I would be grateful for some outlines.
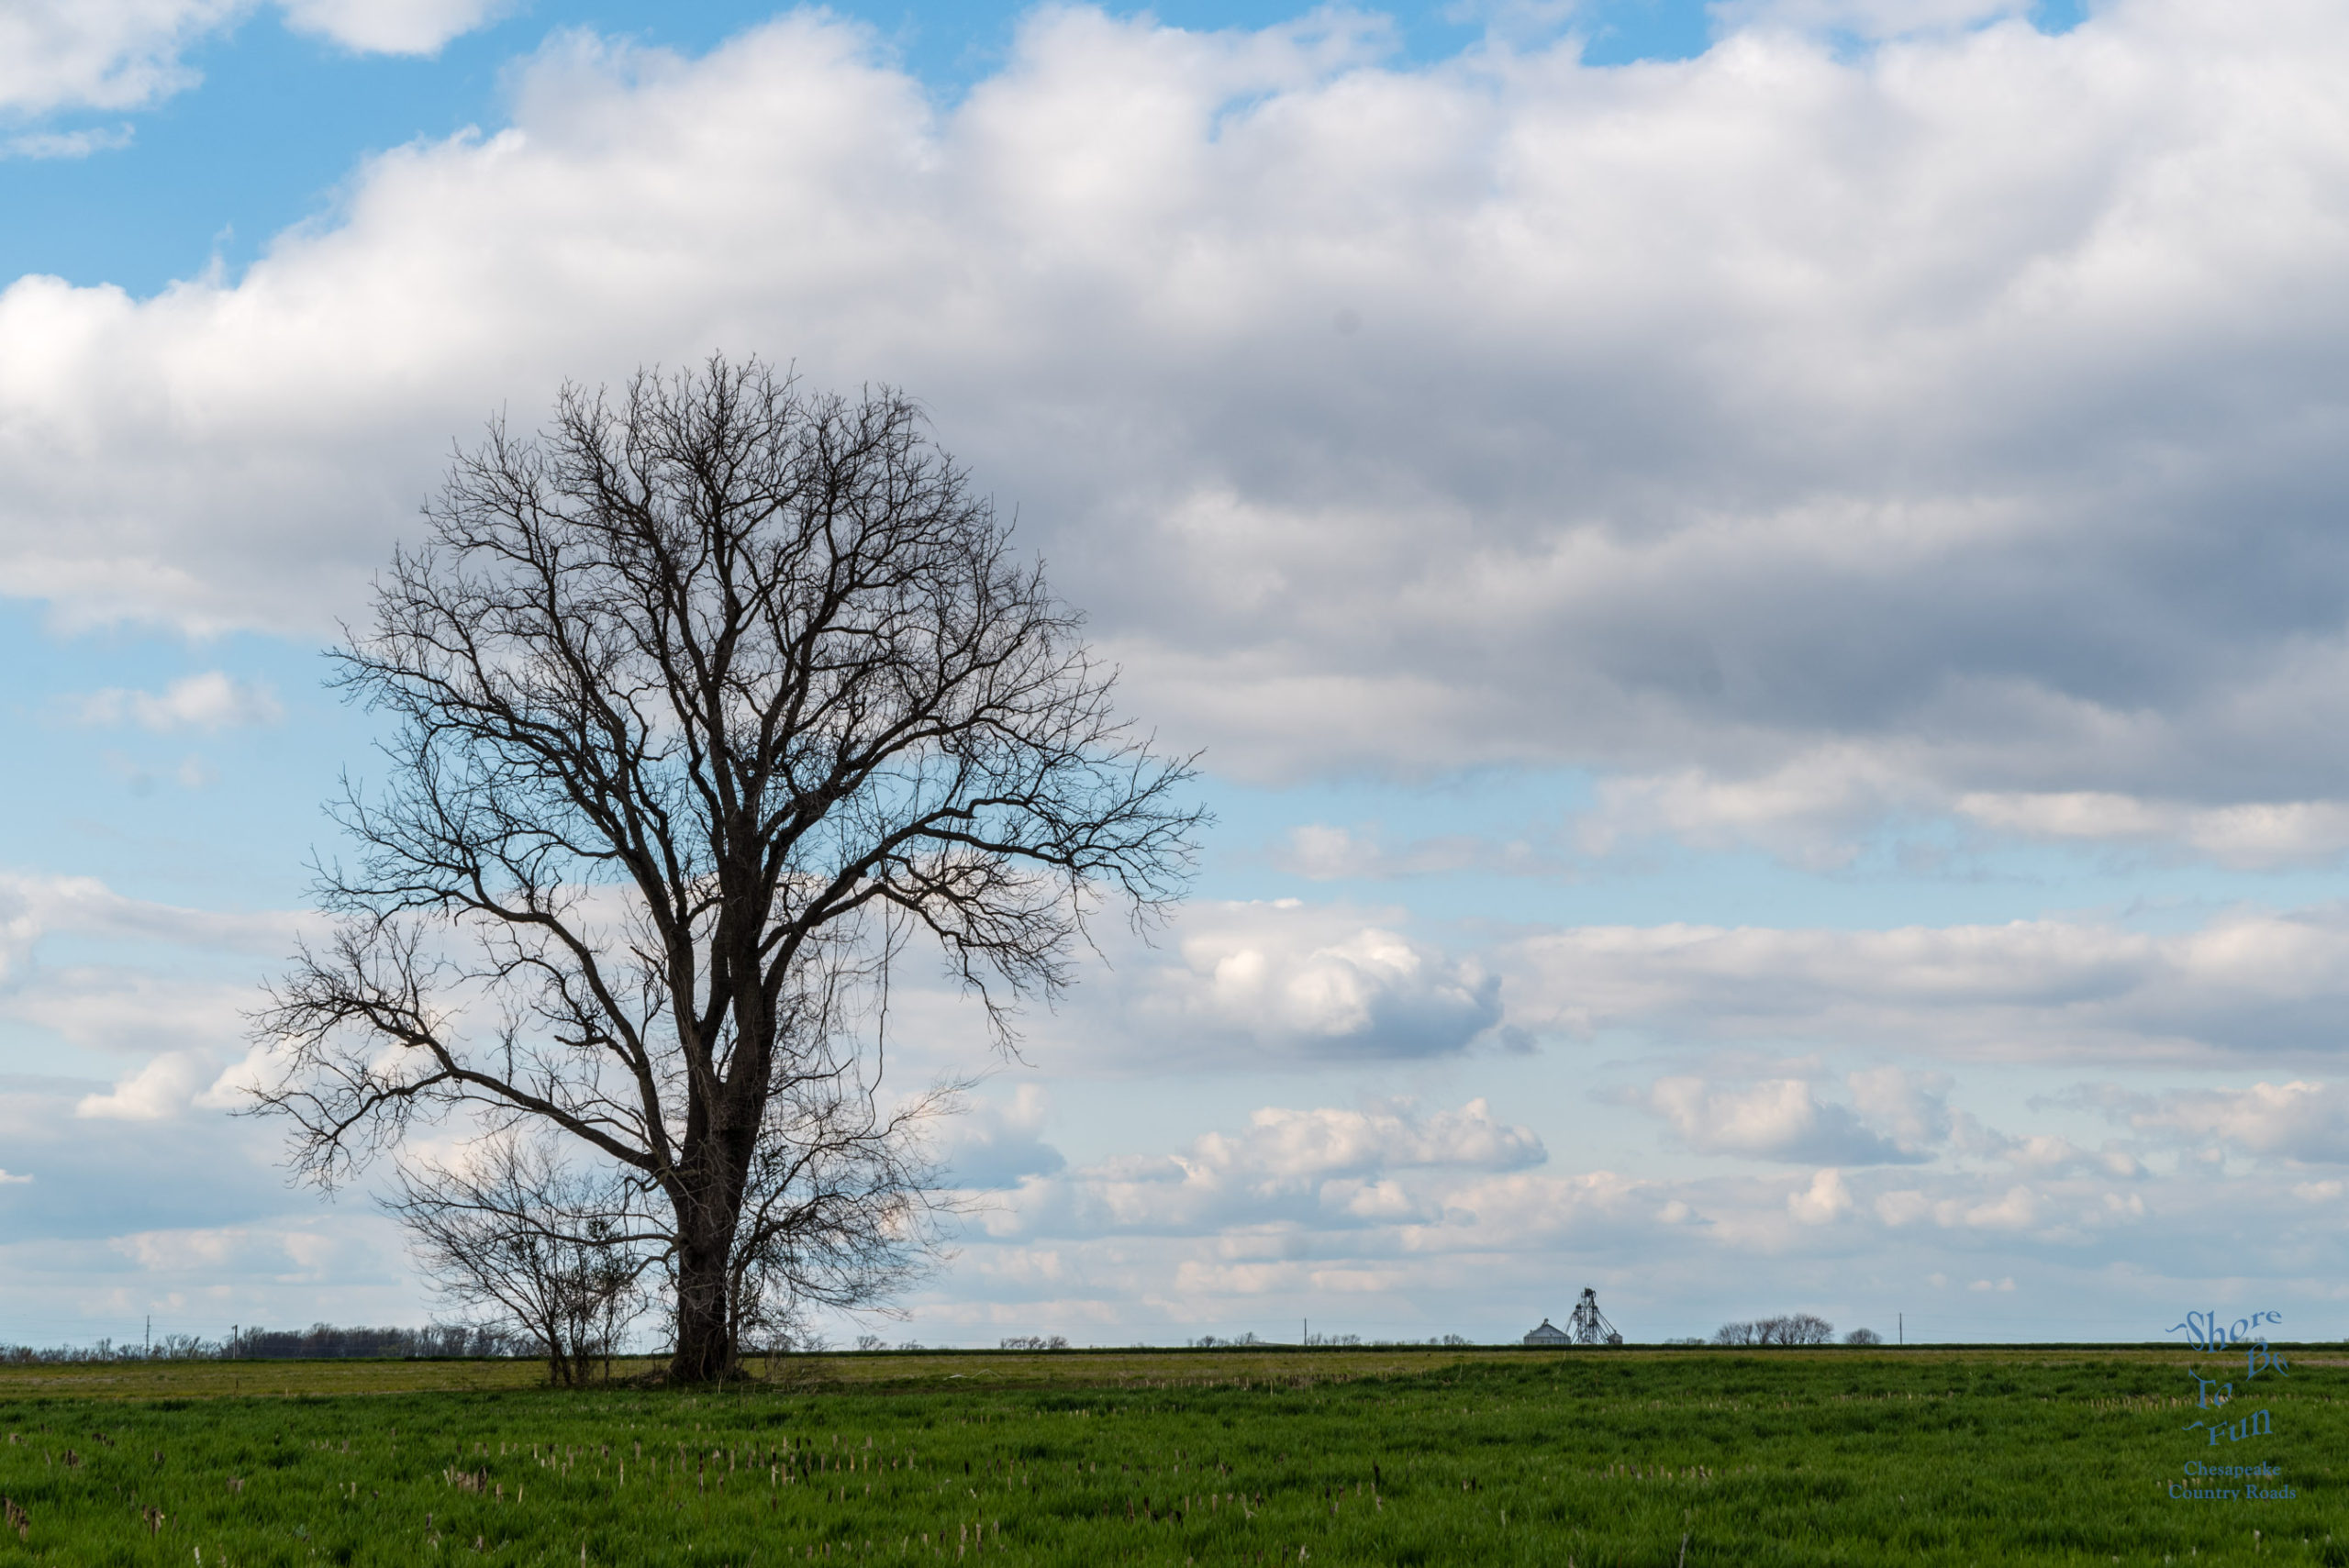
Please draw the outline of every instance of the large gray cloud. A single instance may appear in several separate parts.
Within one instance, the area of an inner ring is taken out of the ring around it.
[[[1941,1145],[1951,1131],[1939,1093],[1903,1062],[2089,1066],[2166,1074],[2190,1070],[2328,1072],[2349,1042],[2349,906],[2221,909],[2190,925],[2152,930],[2094,915],[1873,929],[1818,926],[1437,924],[1399,908],[1283,901],[1194,903],[1150,943],[1103,931],[1105,962],[1055,1008],[1030,1015],[1025,1052],[1051,1073],[1118,1077],[1171,1070],[1231,1073],[1470,1062],[1543,1045],[1573,1062],[1628,1056],[1692,1078],[1660,1097],[1648,1075],[1631,1096],[1696,1150],[1833,1164],[1909,1160]],[[930,1067],[944,1064],[978,1027],[948,991],[909,983],[896,1004],[902,1036]],[[1868,1067],[1825,1101],[1805,1086],[1823,1073],[1820,1055]]]
[[[2288,912],[2232,909],[2185,931],[2148,932],[2095,920],[2043,919],[1986,925],[1864,930],[1679,925],[1568,928],[1530,934],[1489,961],[1505,982],[1512,1026],[1569,1038],[1636,1040],[1674,1047],[1777,1044],[2007,1063],[2096,1062],[2150,1068],[2337,1061],[2343,1049],[2349,911],[2330,906]]]
[[[332,220],[286,236],[241,279],[195,281],[150,300],[29,279],[0,296],[1,585],[86,617],[304,628],[350,604],[430,482],[447,439],[508,401],[525,417],[563,373],[597,378],[723,345],[795,356],[822,382],[898,379],[923,395],[1129,669],[1134,704],[1231,772],[1272,778],[1346,766],[1422,772],[1465,760],[1589,763],[1616,773],[1610,823],[1702,837],[1834,833],[1887,810],[1961,810],[1998,832],[2165,837],[2238,859],[2338,853],[2349,686],[2342,533],[2349,136],[2337,98],[2349,24],[2333,6],[2278,6],[2252,27],[2184,0],[2127,0],[2057,39],[2011,20],[1842,50],[1799,22],[1884,30],[1878,6],[1755,7],[1702,60],[1601,71],[1562,50],[1485,49],[1424,70],[1382,69],[1380,25],[1340,16],[1257,34],[1198,36],[1078,10],[1039,13],[1001,71],[942,110],[843,27],[798,17],[692,61],[570,38],[521,75],[511,129],[399,150],[362,170]],[[2210,811],[2267,808],[2255,846]]]
[[[2341,1084],[2296,1080],[2279,1084],[2259,1082],[2249,1086],[2136,1092],[2110,1083],[2080,1086],[2064,1097],[2073,1103],[2096,1106],[2154,1145],[2182,1145],[2198,1150],[2212,1168],[2222,1168],[2227,1154],[2278,1159],[2293,1163],[2349,1164],[2349,1095]],[[2331,1196],[2340,1195],[2338,1181],[2331,1184]]]

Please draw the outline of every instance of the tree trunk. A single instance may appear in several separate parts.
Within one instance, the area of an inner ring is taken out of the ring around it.
[[[729,1275],[736,1215],[719,1212],[722,1206],[712,1201],[679,1213],[679,1245],[677,1256],[676,1341],[669,1375],[674,1383],[705,1383],[724,1380],[736,1372],[738,1347],[733,1343],[729,1296]]]

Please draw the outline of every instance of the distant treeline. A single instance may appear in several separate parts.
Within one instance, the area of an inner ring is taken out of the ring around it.
[[[1798,1313],[1725,1324],[1717,1330],[1710,1342],[1718,1346],[1806,1346],[1830,1344],[1834,1337],[1833,1325],[1812,1314]],[[1881,1335],[1867,1328],[1855,1328],[1843,1337],[1845,1344],[1863,1346],[1881,1344]],[[1696,1343],[1700,1341],[1687,1340],[1672,1343]]]
[[[242,1329],[218,1340],[170,1333],[147,1341],[119,1343],[104,1339],[90,1346],[0,1346],[0,1362],[19,1364],[207,1360],[250,1360],[499,1358],[537,1354],[536,1347],[519,1336],[496,1328],[462,1325],[429,1325],[423,1328],[344,1327],[318,1322],[306,1329]]]

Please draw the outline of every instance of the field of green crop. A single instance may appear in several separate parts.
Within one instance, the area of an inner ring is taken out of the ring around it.
[[[739,1565],[814,1562],[1097,1564],[1780,1564],[2349,1562],[2349,1360],[2318,1350],[2291,1352],[2290,1375],[2243,1382],[2224,1412],[2199,1408],[2185,1367],[2229,1364],[2176,1351],[1623,1351],[1551,1352],[1162,1352],[797,1358],[769,1382],[720,1392],[540,1389],[515,1365],[409,1363],[0,1369],[0,1560],[81,1565],[462,1562]],[[2188,1461],[2276,1465],[2270,1499],[2171,1497]],[[2246,1427],[2240,1443],[2181,1429],[2206,1415]],[[2253,1407],[2267,1409],[2273,1435],[2250,1435]]]

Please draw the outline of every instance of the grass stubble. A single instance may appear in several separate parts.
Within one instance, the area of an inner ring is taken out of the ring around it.
[[[1096,1564],[1805,1564],[2349,1562],[2349,1520],[2337,1458],[2349,1436],[2343,1355],[2316,1348],[2292,1352],[2290,1375],[2240,1384],[2236,1409],[2269,1409],[2274,1436],[2206,1447],[2186,1368],[2217,1362],[2179,1351],[1975,1350],[1156,1352],[793,1357],[770,1379],[717,1391],[546,1390],[532,1367],[497,1362],[239,1363],[0,1369],[0,1565],[417,1563],[754,1565],[815,1562]],[[2186,1461],[2275,1463],[2292,1499],[2185,1501],[2168,1495]]]

